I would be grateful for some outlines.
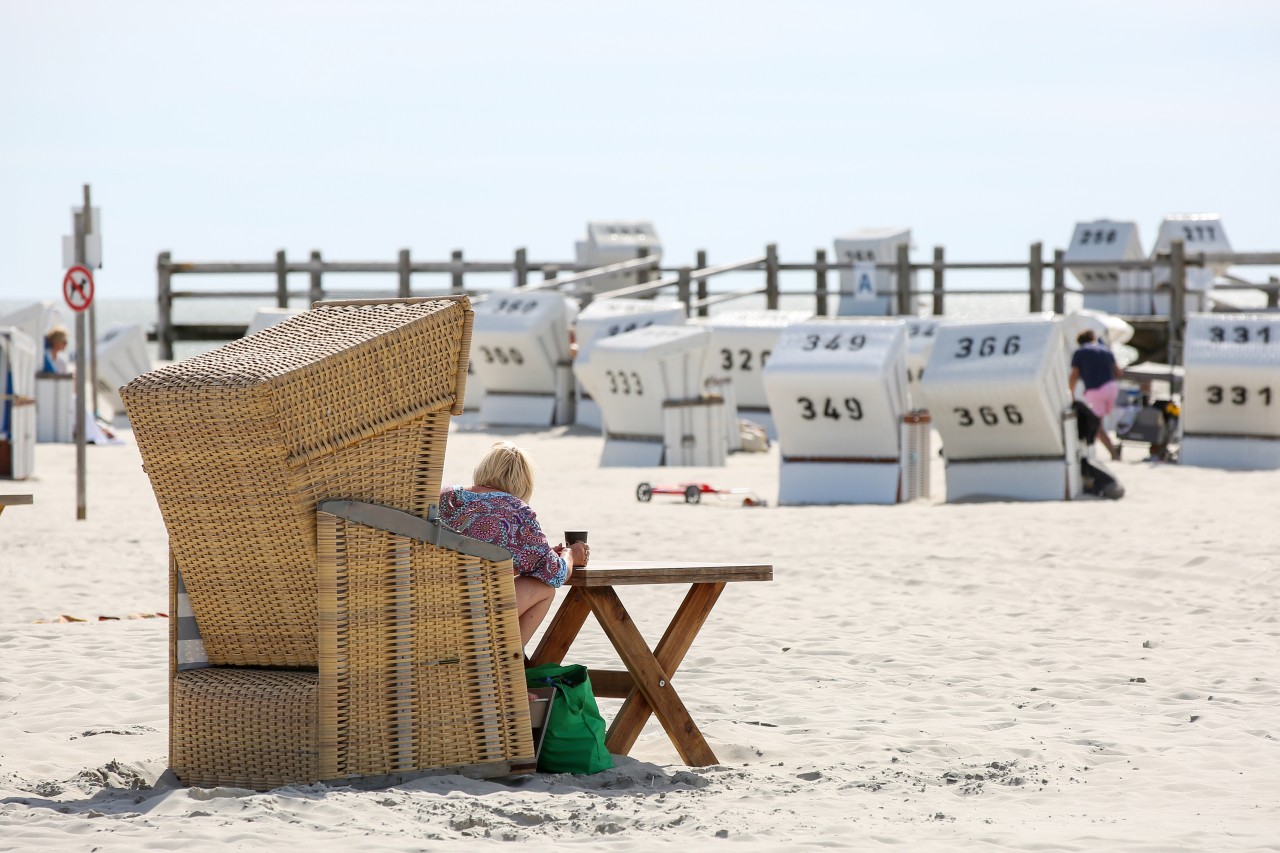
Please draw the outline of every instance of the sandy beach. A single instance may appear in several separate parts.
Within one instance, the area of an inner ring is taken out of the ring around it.
[[[747,507],[634,498],[637,483],[702,479],[777,499],[778,452],[733,455],[721,469],[599,469],[601,438],[576,429],[481,431],[454,426],[446,465],[445,482],[469,482],[470,468],[497,435],[529,448],[542,469],[533,504],[548,532],[588,528],[595,559],[655,558],[762,561],[775,565],[774,582],[730,584],[678,673],[680,692],[722,764],[684,768],[661,728],[651,721],[630,756],[596,777],[537,775],[494,783],[447,775],[374,792],[312,785],[265,792],[174,787],[165,777],[167,714],[167,618],[128,618],[167,611],[166,533],[130,433],[123,446],[88,448],[88,520],[75,521],[75,447],[39,444],[34,480],[0,482],[0,492],[33,493],[35,505],[9,508],[0,521],[0,850],[312,847],[399,851],[475,848],[477,844],[653,850],[733,844],[735,849],[1074,850],[1280,850],[1280,565],[1280,472],[1236,473],[1143,462],[1136,446],[1114,467],[1128,494],[1119,502],[945,504],[942,460],[934,458],[932,499],[894,507]],[[644,635],[655,641],[682,590],[632,587],[623,596]],[[616,667],[609,644],[589,623],[569,661]],[[618,703],[600,700],[607,718]]]

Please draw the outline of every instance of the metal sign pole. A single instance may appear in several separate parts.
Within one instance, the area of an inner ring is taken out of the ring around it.
[[[87,356],[85,311],[76,311],[76,365],[75,388],[76,459],[77,467],[76,493],[77,499],[77,520],[85,520],[87,516],[86,495],[86,364]],[[84,187],[84,210],[82,215],[75,218],[75,261],[77,265],[86,265],[86,235],[91,230],[92,210],[90,203],[90,188],[87,183]]]

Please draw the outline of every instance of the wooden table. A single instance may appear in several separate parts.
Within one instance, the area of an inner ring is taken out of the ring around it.
[[[29,494],[0,494],[0,515],[7,506],[18,505],[29,505],[33,503],[33,496]]]
[[[626,699],[606,734],[606,746],[612,754],[628,754],[651,714],[656,715],[686,765],[703,766],[719,763],[674,687],[672,679],[727,583],[739,581],[772,581],[772,566],[719,563],[602,561],[575,570],[567,583],[570,588],[533,655],[532,664],[562,663],[589,613],[593,614],[625,665],[626,671],[589,669],[595,696]],[[655,649],[650,649],[614,589],[619,585],[692,584]]]

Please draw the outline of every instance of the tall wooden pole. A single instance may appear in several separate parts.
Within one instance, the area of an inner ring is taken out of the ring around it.
[[[1175,239],[1170,242],[1170,302],[1168,338],[1168,348],[1169,364],[1174,365],[1181,364],[1183,357],[1183,340],[1185,316],[1186,281],[1185,248],[1184,240]]]
[[[1029,311],[1034,314],[1043,311],[1043,268],[1042,243],[1036,242],[1031,245],[1029,264],[1029,288],[1030,300]]]
[[[285,250],[278,250],[275,257],[276,275],[276,296],[277,308],[288,308],[288,292],[287,259]]]
[[[777,309],[779,304],[778,257],[777,244],[771,243],[766,245],[766,259],[765,263],[766,279],[766,308],[772,310]]]
[[[933,316],[944,316],[944,309],[945,287],[944,283],[945,267],[945,250],[943,246],[935,246],[933,257]]]
[[[464,256],[462,250],[453,250],[451,253],[451,262],[456,265],[451,274],[451,293],[460,294],[464,292],[464,274],[463,270]]]
[[[897,245],[896,265],[897,263],[896,313],[900,316],[910,316],[914,313],[912,304],[914,299],[912,291],[911,270],[909,256],[909,244],[901,243]]]
[[[677,288],[678,298],[683,305],[686,317],[690,316],[691,292],[692,288],[691,271],[688,266],[681,266],[678,270],[678,275]]]
[[[1055,314],[1065,314],[1065,297],[1066,293],[1065,284],[1065,250],[1055,249],[1054,254],[1054,273],[1053,310]]]
[[[317,250],[313,250],[310,255],[311,264],[309,290],[309,302],[312,304],[323,300],[324,296],[322,280],[322,271],[321,267],[322,261],[321,252]],[[306,307],[310,308],[310,304]]]
[[[828,271],[826,249],[816,249],[815,254],[815,312],[818,317],[826,317],[828,309],[828,288],[827,275]]]
[[[696,280],[696,296],[699,301],[705,300],[708,295],[708,282],[707,278],[703,277]],[[706,250],[699,249],[696,254],[696,264],[698,269],[705,269],[707,266],[707,254]],[[709,312],[709,307],[705,305],[701,305],[697,311],[697,315],[701,317],[707,317]]]
[[[409,249],[402,249],[399,251],[397,264],[398,276],[398,288],[397,293],[399,298],[409,298],[411,295],[411,258]]]
[[[523,247],[515,249],[514,266],[514,274],[515,278],[514,285],[517,288],[522,288],[526,286],[528,282],[528,274],[529,270],[527,256],[527,249]]]
[[[158,254],[157,263],[158,286],[157,291],[157,333],[158,355],[161,360],[173,361],[174,336],[172,322],[172,284],[171,252],[165,251]]]

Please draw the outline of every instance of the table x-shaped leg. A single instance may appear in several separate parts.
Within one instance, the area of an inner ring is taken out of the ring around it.
[[[724,587],[724,582],[694,583],[667,628],[655,651],[651,651],[612,587],[575,587],[566,598],[534,655],[533,664],[561,661],[584,623],[588,610],[593,613],[626,667],[632,686],[621,709],[608,729],[606,747],[615,754],[627,754],[634,744],[650,715],[656,715],[684,762],[690,766],[704,766],[719,763],[671,682],[671,676],[679,667]]]

